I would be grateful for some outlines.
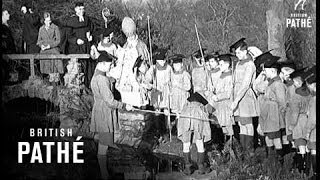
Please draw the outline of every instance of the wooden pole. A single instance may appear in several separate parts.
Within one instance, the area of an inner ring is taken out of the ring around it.
[[[165,116],[165,113],[163,112],[148,110],[143,110],[135,108],[132,110],[136,111],[148,113],[160,114],[164,114]],[[198,120],[207,121],[216,122],[216,121],[209,119],[204,119],[190,116],[182,115],[181,115],[178,117],[189,118]],[[169,113],[176,116],[177,116],[177,113]]]
[[[148,24],[148,30],[149,42],[150,54],[149,63],[151,67],[152,64],[152,46],[151,33],[150,22],[150,18],[148,14],[147,18]]]
[[[203,54],[201,45],[199,36],[197,26],[195,23],[195,29],[197,37],[198,43],[199,46],[202,59],[201,58],[202,63],[204,66],[206,74],[209,79],[211,87],[212,86],[213,86],[212,80],[211,77],[208,72],[209,71],[206,67],[204,59],[204,55]]]
[[[168,121],[167,119],[168,123],[169,133],[170,143],[172,139],[171,137],[172,133],[171,135],[171,125],[170,110],[170,89],[169,85],[167,86],[168,90]],[[171,74],[170,75],[171,77]]]
[[[30,74],[31,72],[29,79],[34,79],[35,77],[35,72],[34,65],[35,67],[34,61],[34,57],[33,55],[30,59]]]

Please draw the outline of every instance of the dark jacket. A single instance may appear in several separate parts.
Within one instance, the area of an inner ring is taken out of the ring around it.
[[[65,23],[65,30],[66,36],[65,34],[66,42],[65,46],[66,50],[65,53],[68,54],[89,54],[90,52],[90,43],[87,38],[86,34],[88,31],[92,35],[94,31],[94,27],[89,17],[88,16],[84,16],[84,21],[80,23],[78,16],[74,15],[73,14]],[[80,39],[84,41],[84,44],[80,45],[77,44],[77,39]]]
[[[3,24],[1,26],[1,52],[5,54],[11,54],[16,53],[16,49],[13,36],[11,31],[9,27]]]
[[[38,32],[41,25],[40,19],[39,15],[38,15],[34,13],[30,14],[31,13],[26,13],[24,17],[23,30],[22,37],[23,35],[23,41],[24,41],[28,44],[36,44],[37,42]]]

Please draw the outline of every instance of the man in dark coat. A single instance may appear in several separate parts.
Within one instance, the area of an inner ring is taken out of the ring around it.
[[[23,13],[24,14],[23,25],[23,30],[22,34],[23,40],[23,47],[24,53],[38,53],[40,52],[40,48],[36,45],[37,42],[39,29],[41,25],[40,18],[41,17],[37,14],[33,12],[33,8],[28,4],[26,4],[21,7],[22,14]]]
[[[65,53],[68,54],[88,54],[90,53],[90,49],[92,38],[92,34],[94,30],[94,27],[89,17],[84,15],[84,3],[82,2],[77,2],[75,5],[75,14],[70,17],[66,22],[65,26],[66,30],[66,46]],[[95,63],[90,61],[92,60],[90,59],[86,59],[84,60],[80,60],[83,69],[85,74],[85,78],[84,82],[87,87],[89,87],[90,80],[94,72],[94,68]]]

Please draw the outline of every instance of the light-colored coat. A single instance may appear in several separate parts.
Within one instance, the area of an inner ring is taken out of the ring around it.
[[[211,140],[211,131],[210,124],[208,120],[209,115],[204,105],[198,102],[187,102],[184,106],[181,115],[184,116],[194,117],[199,118],[204,120],[193,119],[191,118],[181,117],[179,118],[177,124],[177,135],[179,139],[183,142],[186,142],[186,139],[184,139],[186,132],[188,135],[191,131],[192,132],[194,133],[192,143],[195,143],[196,138],[197,139],[203,139],[204,142],[207,142]]]
[[[59,50],[58,46],[60,42],[60,32],[58,26],[52,23],[47,30],[44,25],[40,27],[39,32],[37,43],[37,44],[40,48],[43,45],[48,46],[46,45],[50,45],[50,49],[42,50],[41,49],[40,53],[47,54],[60,54],[60,50]],[[62,74],[64,72],[62,60],[41,60],[40,63],[40,69],[41,73],[49,74],[50,73],[58,73]]]
[[[205,68],[204,66],[197,66],[193,67],[191,75],[192,79],[193,92],[197,92],[202,93],[206,91],[212,90],[212,85],[210,84],[211,80],[209,79],[210,77],[208,76],[209,74]]]
[[[288,128],[289,132],[291,129],[292,133],[292,137],[293,139],[306,138],[304,137],[305,133],[305,129],[304,128],[306,124],[307,120],[307,112],[310,99],[310,95],[303,96],[296,93],[295,94],[295,95],[291,97],[290,109],[289,113],[292,113],[290,117],[291,119],[292,117],[291,121],[288,122]]]
[[[280,130],[281,128],[285,128],[284,118],[284,114],[286,106],[285,96],[286,94],[286,89],[285,85],[278,76],[270,80],[269,85],[266,87],[265,94],[261,96],[261,105],[260,109],[261,109],[259,120],[259,124],[261,125],[261,129],[264,133],[271,132],[276,132]]]
[[[191,88],[191,78],[189,74],[186,70],[182,70],[181,72],[173,72],[171,75],[171,92],[170,107],[173,113],[179,113],[181,112],[184,105],[187,101],[187,99],[189,96],[189,92],[188,92]]]
[[[298,118],[293,116],[294,115],[296,116],[294,112],[296,110],[295,106],[298,104],[299,96],[301,96],[295,93],[296,88],[293,84],[287,87],[286,98],[286,103],[287,105],[285,115],[286,133],[286,135],[292,135],[292,130],[289,130],[289,126],[291,125],[294,118]]]
[[[169,86],[171,78],[172,71],[172,67],[171,66],[167,64],[165,67],[161,67],[157,64],[154,66],[152,66],[152,71],[154,72],[153,76],[155,73],[155,82],[153,82],[153,86],[157,89],[156,90],[160,91],[162,95],[160,96],[163,98],[158,99],[157,105],[158,103],[158,108],[168,108],[169,106]]]
[[[216,86],[218,82],[220,79],[221,73],[222,73],[220,69],[218,68],[210,71],[209,72],[211,79],[212,84],[212,88],[214,91],[215,93],[216,89]]]
[[[305,128],[305,137],[308,141],[312,142],[316,142],[316,97],[315,95],[311,97],[308,105],[308,109],[307,112],[308,118],[304,130]]]
[[[91,87],[94,97],[94,105],[93,105],[91,121],[90,127],[90,131],[95,132],[113,132],[119,129],[119,125],[116,112],[116,109],[120,109],[123,108],[124,104],[114,99],[114,97],[111,90],[112,88],[112,83],[109,77],[108,77],[97,72],[97,69],[91,81]]]
[[[216,116],[221,127],[222,126],[230,126],[235,123],[234,122],[232,117],[232,111],[230,108],[230,103],[233,101],[231,100],[232,94],[232,76],[231,72],[226,72],[228,73],[222,73],[219,80],[217,81],[216,88],[216,92],[217,100],[215,108],[216,108]]]
[[[247,117],[253,117],[258,116],[258,103],[256,97],[252,88],[252,84],[254,80],[256,77],[256,68],[251,58],[248,59],[239,61],[236,65],[234,73],[234,101],[239,102],[237,107],[234,112],[234,116]]]
[[[268,85],[268,81],[265,75],[261,73],[260,73],[256,79],[254,80],[253,85],[253,89],[256,95],[257,95],[258,107],[258,113],[260,116],[260,110],[261,112],[260,108],[262,100],[262,97],[265,92],[266,89]]]
[[[141,56],[141,59],[147,62],[149,62],[150,58],[150,54],[149,54],[147,45],[141,40],[136,35],[136,39],[132,42],[127,41],[124,45],[123,48],[125,49],[130,47],[128,46],[134,46],[136,49],[138,53],[138,56]]]

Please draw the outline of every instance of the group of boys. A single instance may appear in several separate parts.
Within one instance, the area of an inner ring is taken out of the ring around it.
[[[149,98],[149,103],[166,114],[173,113],[177,118],[177,137],[183,142],[183,150],[185,162],[184,172],[188,175],[192,173],[192,165],[190,159],[190,144],[195,142],[198,152],[198,171],[203,174],[209,171],[204,159],[204,143],[211,140],[211,134],[209,114],[213,114],[216,118],[225,135],[230,137],[234,135],[233,127],[237,124],[240,128],[239,139],[244,152],[250,157],[254,155],[253,138],[254,134],[253,117],[259,117],[258,133],[264,137],[267,148],[267,157],[276,157],[282,165],[284,155],[296,149],[293,168],[297,168],[308,175],[312,164],[314,176],[316,175],[316,155],[315,136],[316,132],[315,123],[316,76],[315,65],[311,68],[296,69],[293,63],[280,62],[280,57],[272,55],[269,50],[264,53],[256,47],[248,47],[244,37],[230,47],[230,54],[205,53],[205,49],[198,50],[191,55],[192,59],[191,66],[187,66],[185,62],[186,57],[180,54],[176,54],[170,57],[166,57],[166,49],[157,49],[152,57],[157,62],[150,67],[141,61],[136,62],[137,71],[145,75],[145,81],[141,87],[145,88]]]

